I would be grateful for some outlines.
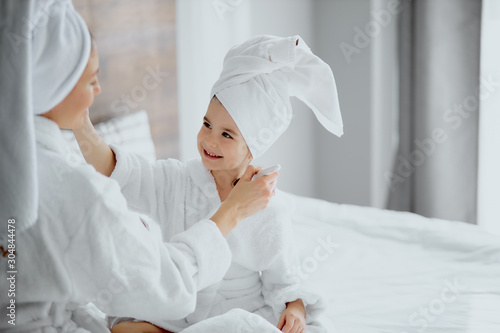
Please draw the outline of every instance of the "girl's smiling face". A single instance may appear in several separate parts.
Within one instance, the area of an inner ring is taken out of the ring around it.
[[[206,168],[213,171],[226,170],[234,170],[236,171],[245,170],[252,158],[251,154],[237,126],[229,114],[216,97],[211,100],[205,116],[203,120],[203,124],[197,136],[197,144],[199,153]]]

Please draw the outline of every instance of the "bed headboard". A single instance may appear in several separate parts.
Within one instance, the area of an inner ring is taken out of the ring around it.
[[[86,21],[96,41],[100,60],[99,78],[101,83],[102,93],[97,97],[90,111],[92,121],[95,124],[145,109],[148,116],[157,158],[178,157],[179,153],[178,136],[176,54],[175,31],[175,0],[144,0],[139,2],[128,0],[117,1],[111,0],[73,0],[76,9]]]

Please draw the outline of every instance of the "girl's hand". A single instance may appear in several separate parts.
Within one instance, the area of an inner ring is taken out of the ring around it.
[[[306,325],[305,318],[306,314],[304,306],[302,301],[303,300],[299,299],[293,302],[287,303],[287,307],[281,316],[278,323],[277,328],[281,330],[285,333],[301,333],[305,332]]]

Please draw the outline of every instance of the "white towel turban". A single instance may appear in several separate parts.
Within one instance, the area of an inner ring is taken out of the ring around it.
[[[34,223],[37,217],[38,204],[37,169],[33,115],[48,111],[62,101],[73,89],[88,63],[91,45],[89,32],[83,20],[75,10],[70,0],[1,0],[0,5],[0,155],[0,187],[2,191],[0,195],[0,223],[4,226],[10,218],[16,219],[16,230],[21,231]]]
[[[71,0],[55,0],[51,1],[40,1],[47,4],[45,9],[41,8],[41,17],[48,15],[46,24],[42,29],[38,29],[34,32],[32,56],[33,62],[33,104],[35,114],[45,113],[57,105],[72,91],[85,69],[89,60],[91,45],[90,35],[86,24],[79,14],[74,10]]]
[[[314,113],[319,122],[330,132],[340,137],[343,133],[343,125],[335,81],[330,67],[312,52],[299,35],[285,38],[270,36],[257,36],[231,49],[224,58],[222,74],[212,88],[211,96],[216,96],[232,117],[245,140],[254,158],[261,156],[289,126],[292,116],[292,110],[289,99],[290,96],[295,96],[304,102]]]

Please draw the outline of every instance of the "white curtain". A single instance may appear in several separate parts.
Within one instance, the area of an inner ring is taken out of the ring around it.
[[[478,224],[492,232],[500,234],[500,107],[500,45],[498,41],[500,29],[500,0],[483,0],[483,9],[481,33],[481,66],[480,75],[482,84],[480,85],[481,95],[479,133],[478,195]]]
[[[477,223],[477,188],[479,101],[478,90],[480,79],[481,0],[420,0],[416,1],[406,1],[401,17],[400,42],[400,106],[399,149],[391,181],[391,191],[388,205],[389,209],[413,211],[423,216]]]
[[[200,127],[210,99],[209,93],[213,84],[217,79],[222,69],[223,58],[230,47],[249,37],[250,19],[249,1],[223,0],[208,1],[204,0],[176,0],[176,31],[177,45],[179,121],[180,159],[185,160],[197,157],[196,138],[199,127],[192,125],[198,120]]]

